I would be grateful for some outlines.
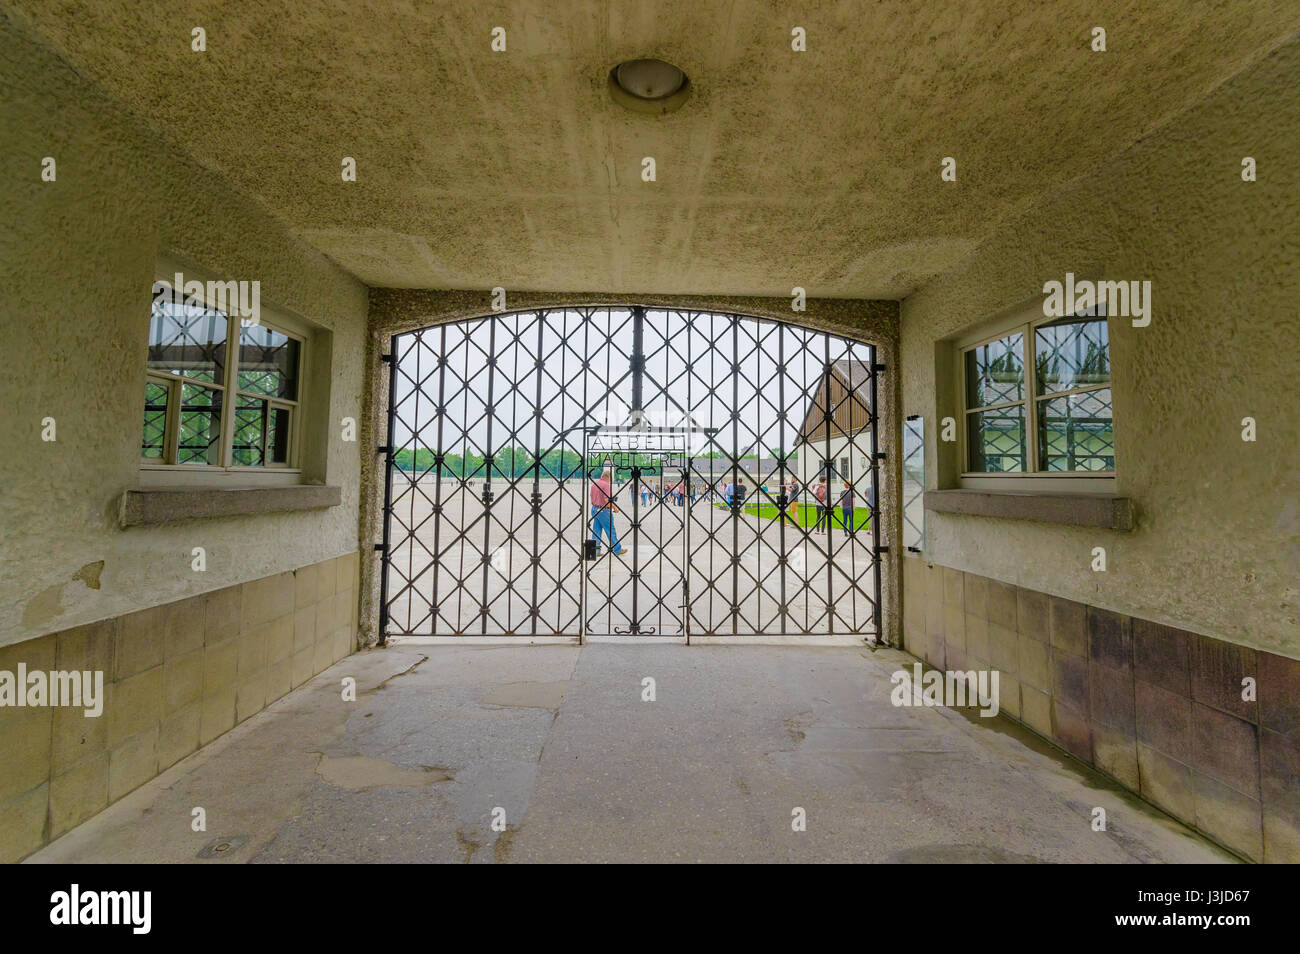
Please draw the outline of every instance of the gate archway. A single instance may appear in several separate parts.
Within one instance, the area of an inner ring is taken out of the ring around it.
[[[715,312],[631,306],[547,308],[470,318],[392,337],[380,619],[382,636],[783,635],[872,635],[880,632],[877,362],[872,345],[781,321]],[[591,545],[593,528],[601,530],[602,546]]]

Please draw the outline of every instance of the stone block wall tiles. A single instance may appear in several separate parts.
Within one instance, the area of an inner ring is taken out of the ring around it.
[[[1004,626],[995,622],[989,622],[990,662],[1005,674],[1017,675],[1019,658],[1019,636],[1015,629]]]
[[[1209,776],[1193,771],[1194,813],[1194,826],[1252,861],[1262,861],[1264,853],[1262,821],[1259,802]]]
[[[215,645],[238,635],[242,621],[242,589],[237,585],[209,593],[204,595],[204,645]]]
[[[88,719],[81,708],[45,706],[0,711],[0,863],[18,860],[82,822],[352,652],[355,645],[358,558],[355,554],[300,569],[0,648],[0,669],[15,671],[20,660],[30,669],[104,672],[103,715]]]
[[[952,604],[958,607],[964,607],[963,573],[959,570],[942,566],[941,570],[942,590],[942,597],[944,604]]]
[[[909,595],[909,648],[935,668],[998,669],[1001,711],[1243,857],[1271,862],[1300,862],[1300,661],[966,573],[916,562]],[[1242,679],[1255,678],[1257,700],[1242,699]]]
[[[1133,668],[1133,650],[1132,623],[1129,617],[1093,607],[1087,607],[1087,643],[1084,655],[1099,665],[1114,670],[1132,674]]]
[[[989,625],[987,618],[967,612],[964,618],[964,628],[966,640],[966,650],[968,659],[977,659],[986,664],[990,656]]]
[[[963,582],[964,597],[964,609],[967,615],[986,620],[988,619],[988,583],[987,579],[976,574],[967,573]]]
[[[1063,748],[1077,759],[1090,764],[1093,760],[1092,742],[1092,731],[1086,713],[1058,698],[1053,698],[1051,703],[1052,727],[1051,737]]]
[[[1265,862],[1300,864],[1300,737],[1283,735],[1266,728],[1260,730],[1260,766],[1263,833]]]
[[[164,660],[169,660],[189,653],[201,648],[204,643],[205,617],[205,597],[197,596],[187,599],[178,601],[167,606],[164,651]]]
[[[56,634],[56,663],[57,669],[102,672],[106,685],[114,679],[118,620],[112,619],[73,628]]]
[[[50,800],[48,783],[43,783],[33,789],[0,801],[0,863],[11,863],[19,860],[39,848],[48,840],[47,821]]]
[[[1140,794],[1175,817],[1194,824],[1195,808],[1191,768],[1183,762],[1174,759],[1139,741],[1137,748],[1140,783]]]
[[[1127,732],[1113,726],[1094,722],[1092,726],[1093,764],[1097,769],[1112,777],[1132,791],[1141,791],[1137,757],[1137,744],[1135,734],[1131,731]]]
[[[106,751],[100,753],[53,777],[48,785],[49,799],[48,813],[49,819],[48,839],[54,839],[107,807],[109,800],[109,770],[110,756]]]
[[[1258,652],[1252,648],[1241,646],[1199,635],[1192,635],[1190,643],[1190,678],[1192,698],[1198,702],[1258,724]],[[1248,679],[1254,680],[1256,692],[1252,694],[1245,693],[1243,682]],[[1243,698],[1251,694],[1255,698]]]
[[[1052,596],[1049,611],[1049,640],[1053,649],[1070,653],[1077,656],[1086,656],[1088,652],[1088,607],[1083,604]]]
[[[294,612],[294,572],[285,572],[242,584],[242,625],[246,627],[268,622],[280,616]]]
[[[115,681],[121,681],[159,665],[163,662],[168,618],[168,606],[157,606],[119,618],[117,638]]]
[[[1051,698],[1049,693],[1026,686],[1021,688],[1020,696],[1022,721],[1040,735],[1046,738],[1052,738],[1052,725]]]
[[[1260,796],[1260,773],[1258,728],[1254,724],[1193,701],[1192,706],[1192,749],[1191,764],[1196,771],[1210,776],[1258,802]]]
[[[1138,741],[1186,765],[1191,763],[1192,729],[1191,699],[1139,680],[1135,684],[1135,712],[1136,732]]]
[[[1051,597],[1033,590],[1017,587],[1017,630],[1023,636],[1047,644],[1050,639],[1050,619]]]
[[[1190,699],[1190,649],[1191,635],[1175,628],[1144,620],[1133,618],[1132,625],[1133,653],[1135,676],[1138,680],[1160,687]]]
[[[1022,718],[1022,696],[1024,691],[1017,676],[1000,671],[999,680],[999,706],[1001,711],[1014,718],[1018,719]]]
[[[986,583],[988,620],[1015,632],[1018,627],[1018,597],[1017,586],[990,579]]]
[[[1049,648],[1047,643],[1034,639],[1022,632],[1018,636],[1018,674],[1021,684],[1045,691],[1050,691],[1052,687],[1052,666],[1049,656]]]
[[[1292,738],[1300,738],[1300,661],[1265,652],[1258,652],[1258,662],[1259,672],[1257,690],[1260,725],[1264,728]]]
[[[321,573],[317,565],[300,568],[294,572],[294,604],[295,608],[311,605],[317,602],[319,598],[319,587],[318,583]]]

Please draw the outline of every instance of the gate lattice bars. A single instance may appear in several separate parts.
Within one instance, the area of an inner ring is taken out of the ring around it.
[[[880,632],[879,517],[875,350],[869,345],[785,322],[712,312],[605,307],[539,309],[444,324],[392,337],[385,489],[381,629],[385,635],[774,634],[867,634]],[[620,513],[613,518],[624,554],[592,557],[590,484],[608,465]],[[690,451],[675,455],[635,449],[589,454],[593,435],[608,427],[689,434]],[[823,475],[830,490],[823,511],[812,491]]]

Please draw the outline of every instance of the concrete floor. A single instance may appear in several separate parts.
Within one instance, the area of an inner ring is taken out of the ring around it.
[[[954,710],[896,708],[889,703],[890,673],[913,662],[902,652],[853,648],[594,644],[581,647],[437,647],[378,650],[351,656],[30,858],[34,862],[678,862],[1208,862],[1233,860],[1228,854],[1002,719],[979,719]],[[357,679],[358,702],[342,702],[339,686],[346,675]],[[1095,806],[1106,808],[1108,832],[1094,832],[1089,823]],[[806,809],[807,831],[791,831],[792,809]],[[207,832],[190,830],[195,807],[206,810]],[[643,678],[655,679],[656,702],[641,701]],[[495,808],[505,809],[505,831],[490,827]]]

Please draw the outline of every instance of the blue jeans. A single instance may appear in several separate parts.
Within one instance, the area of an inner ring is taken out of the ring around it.
[[[602,508],[592,505],[591,509],[592,521],[592,538],[599,545],[603,534],[609,539],[609,549],[612,551],[620,548],[614,526],[612,512],[608,507]]]

